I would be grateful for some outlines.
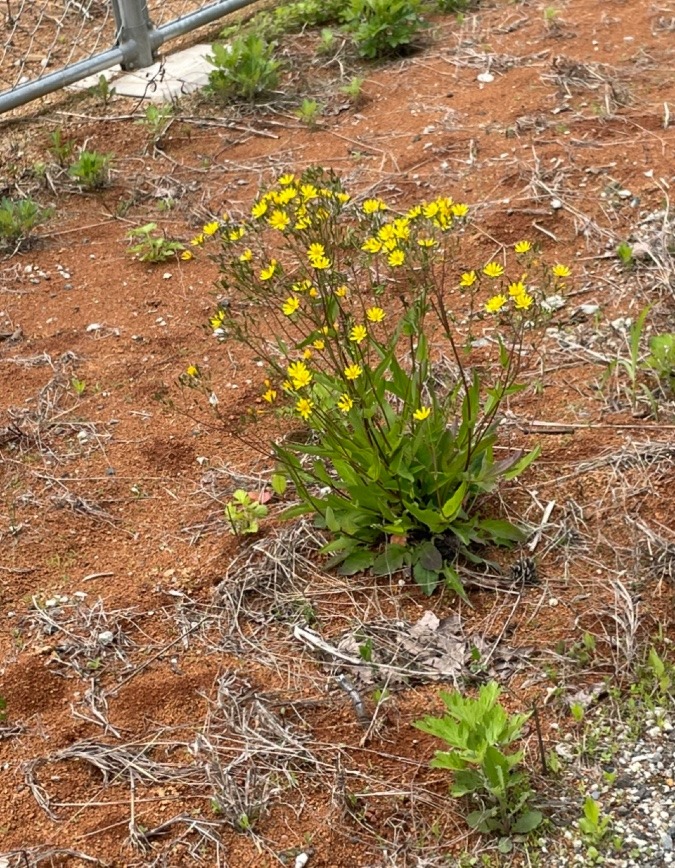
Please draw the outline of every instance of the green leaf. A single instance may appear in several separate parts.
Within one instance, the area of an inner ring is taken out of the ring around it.
[[[432,542],[428,541],[417,546],[413,553],[413,557],[416,563],[418,563],[425,569],[430,571],[439,572],[443,565],[443,558],[437,547]]]
[[[495,519],[482,519],[479,523],[480,529],[488,532],[493,539],[498,542],[521,542],[526,538],[526,534],[519,528],[507,520]]]
[[[451,790],[451,794],[456,797],[460,797],[480,790],[484,787],[483,777],[476,771],[471,769],[455,770],[453,778],[453,784]]]
[[[522,458],[509,470],[503,474],[503,479],[508,480],[515,478],[524,472],[540,454],[542,449],[538,446]]]
[[[460,485],[452,496],[444,503],[441,511],[444,518],[450,521],[454,520],[461,509],[468,487],[468,483],[465,481]]]
[[[504,836],[499,839],[497,847],[498,851],[502,854],[506,855],[513,851],[513,842],[510,837]]]
[[[447,586],[463,600],[466,604],[471,605],[458,573],[452,566],[447,565],[442,569],[442,573],[445,578]]]
[[[287,480],[284,474],[278,473],[274,473],[271,478],[271,485],[273,490],[278,496],[282,496],[285,492],[287,487]]]
[[[584,818],[595,827],[597,828],[600,817],[600,808],[599,804],[596,800],[589,796],[586,799],[584,803]]]
[[[425,595],[430,596],[436,588],[440,579],[438,571],[425,569],[419,561],[413,566],[413,576]]]
[[[336,533],[341,530],[341,526],[340,522],[336,519],[334,511],[330,506],[326,507],[325,516],[324,514],[326,526],[332,533]]]
[[[372,572],[374,576],[390,575],[396,572],[402,568],[408,554],[408,546],[397,544],[388,544],[382,553],[375,558],[372,568]]]
[[[353,575],[366,569],[373,564],[374,556],[372,552],[365,550],[358,550],[348,555],[342,563],[338,571],[340,575],[348,576]]]
[[[533,810],[522,813],[512,827],[512,832],[515,834],[528,834],[540,825],[543,819],[543,816],[541,812]]]

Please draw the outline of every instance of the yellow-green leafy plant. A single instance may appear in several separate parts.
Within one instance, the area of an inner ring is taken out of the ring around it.
[[[157,263],[165,262],[185,250],[185,246],[180,242],[168,238],[161,232],[157,232],[157,223],[152,222],[128,231],[127,238],[134,243],[129,246],[129,252],[142,262]]]
[[[212,45],[211,54],[206,56],[206,60],[214,67],[209,76],[208,90],[214,95],[224,100],[241,99],[251,102],[275,89],[279,82],[280,61],[276,60],[274,55],[275,43],[268,43],[258,35],[253,33],[233,39],[229,44],[216,43]]]
[[[437,752],[431,763],[432,767],[450,770],[453,776],[451,795],[458,797],[471,796],[479,801],[479,808],[467,815],[467,822],[471,827],[483,832],[497,832],[504,836],[529,833],[539,825],[543,818],[540,812],[529,807],[532,794],[526,772],[522,768],[523,750],[507,751],[519,737],[530,714],[509,714],[499,701],[500,688],[494,681],[482,686],[476,698],[465,697],[459,692],[440,694],[447,710],[443,718],[428,716],[414,724],[419,729],[444,741],[449,749]]]
[[[459,557],[481,563],[486,545],[520,542],[524,531],[506,519],[494,515],[495,505],[485,498],[501,481],[516,478],[536,457],[539,450],[495,452],[502,403],[523,388],[517,382],[523,343],[538,315],[539,301],[548,289],[560,290],[560,281],[539,263],[538,254],[528,241],[515,246],[512,279],[497,261],[469,271],[459,267],[459,239],[469,208],[442,196],[398,214],[377,197],[356,204],[334,174],[315,168],[298,177],[288,173],[257,199],[248,218],[208,224],[192,244],[219,240],[220,284],[229,296],[209,320],[217,337],[242,343],[269,366],[262,402],[284,409],[307,426],[308,434],[272,444],[280,468],[294,484],[300,504],[285,511],[286,518],[309,513],[334,536],[325,549],[344,575],[368,568],[383,576],[408,566],[422,589],[429,594],[443,581],[463,594],[456,567]],[[530,268],[541,276],[538,287],[523,274]],[[488,366],[484,344],[494,348],[494,364]]]

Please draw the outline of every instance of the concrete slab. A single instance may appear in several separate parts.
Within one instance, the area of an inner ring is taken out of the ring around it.
[[[132,72],[123,72],[119,66],[102,73],[118,94],[147,100],[156,103],[170,102],[207,84],[209,72],[214,68],[205,60],[205,55],[211,52],[211,44],[199,44],[164,57],[162,61],[148,68]],[[83,90],[97,86],[101,75],[93,75],[73,85],[73,89]]]

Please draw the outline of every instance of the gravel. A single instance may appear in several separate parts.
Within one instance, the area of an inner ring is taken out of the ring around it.
[[[600,842],[585,839],[576,822],[563,833],[563,837],[557,845],[541,841],[545,848],[552,852],[548,864],[554,868],[569,866],[602,864],[619,868],[653,868],[675,864],[675,728],[665,709],[656,708],[645,712],[645,726],[643,735],[633,741],[627,726],[619,725],[613,728],[614,742],[601,745],[598,754],[614,749],[611,761],[595,767],[582,770],[580,774],[581,792],[579,812],[580,817],[584,800],[588,795],[599,801],[601,817],[609,817],[611,821],[607,832]],[[593,846],[601,853],[594,857]],[[621,845],[613,847],[615,841]]]

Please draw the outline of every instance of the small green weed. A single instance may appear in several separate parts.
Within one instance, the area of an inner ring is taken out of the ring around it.
[[[74,142],[68,139],[64,139],[61,130],[58,128],[51,133],[49,140],[50,142],[49,149],[50,153],[54,156],[61,167],[64,167],[72,155],[74,148]]]
[[[611,818],[601,813],[599,802],[590,796],[585,799],[583,810],[583,815],[578,822],[579,828],[582,833],[588,842],[596,846],[601,842],[608,832],[611,824]]]
[[[268,507],[254,499],[244,489],[238,489],[233,494],[232,499],[225,505],[225,515],[230,524],[233,533],[238,536],[244,534],[256,534],[259,530],[259,520],[268,514]]]
[[[420,730],[443,740],[452,749],[448,751],[437,751],[431,763],[432,767],[451,770],[453,774],[451,794],[457,797],[472,795],[482,803],[481,808],[467,815],[467,822],[472,828],[485,833],[496,832],[506,837],[515,834],[527,834],[538,826],[543,818],[540,812],[529,807],[532,794],[526,772],[520,769],[524,751],[503,752],[519,738],[529,714],[509,714],[499,702],[500,688],[493,682],[482,686],[476,699],[463,696],[459,693],[440,693],[448,713],[442,718],[429,716],[413,724]]]
[[[145,127],[148,131],[151,144],[156,146],[162,139],[172,121],[174,111],[172,106],[168,105],[158,106],[154,105],[150,105],[146,108],[144,116],[136,121],[136,123]]]
[[[162,233],[157,233],[157,223],[152,222],[131,230],[127,234],[127,239],[137,242],[129,247],[129,252],[142,262],[151,263],[161,263],[173,258],[180,252],[185,250],[185,245],[177,241],[170,240]]]
[[[6,248],[11,247],[16,248],[28,241],[32,231],[39,225],[44,222],[52,215],[53,209],[43,208],[36,202],[30,198],[26,198],[14,200],[4,196],[0,201],[0,246]]]
[[[116,94],[116,89],[110,85],[105,75],[101,74],[99,77],[97,84],[89,88],[89,94],[100,100],[104,107],[108,106],[112,99]]]
[[[7,718],[7,702],[5,698],[0,695],[0,723],[4,723]]]
[[[304,98],[296,113],[299,119],[311,129],[317,129],[317,120],[321,113],[322,107],[316,100]]]
[[[275,39],[283,34],[335,24],[339,22],[340,16],[347,4],[348,0],[296,0],[298,1],[278,5],[273,9],[259,12],[245,25],[233,25],[221,31],[221,39],[228,39],[235,35],[252,32],[265,39]]]
[[[657,378],[662,391],[669,396],[675,395],[675,333],[667,333],[652,336],[649,343],[650,353],[644,363],[647,368],[653,371]]]
[[[366,79],[359,77],[354,77],[346,84],[340,87],[340,92],[350,100],[354,104],[359,103],[363,98],[363,85]]]
[[[76,161],[72,163],[68,171],[69,175],[76,180],[81,187],[88,190],[95,190],[103,188],[109,181],[109,171],[112,155],[93,151],[83,150]]]
[[[624,241],[619,244],[616,248],[616,253],[622,265],[627,269],[632,269],[635,263],[633,255],[633,251],[632,247],[629,243]]]
[[[270,43],[252,33],[247,36],[236,38],[228,45],[217,43],[212,45],[212,53],[205,58],[215,68],[209,75],[208,91],[220,99],[226,101],[239,99],[251,102],[275,89],[279,82],[280,62],[274,58],[275,43]]]
[[[321,29],[320,40],[317,49],[317,54],[325,56],[334,56],[337,50],[338,41],[333,30],[328,28]]]
[[[421,29],[426,26],[420,12],[422,0],[352,0],[343,15],[347,30],[351,31],[360,55],[371,60],[398,55],[410,49],[414,39]]]
[[[437,7],[440,12],[448,14],[461,14],[469,11],[475,0],[437,0]]]
[[[73,376],[71,379],[71,386],[76,395],[79,397],[83,396],[86,391],[87,386],[86,381]]]

